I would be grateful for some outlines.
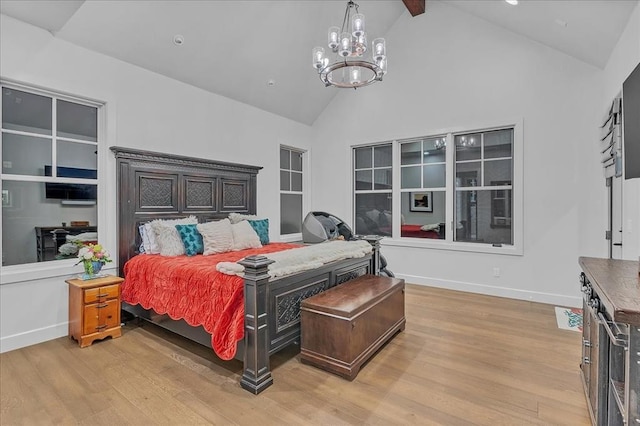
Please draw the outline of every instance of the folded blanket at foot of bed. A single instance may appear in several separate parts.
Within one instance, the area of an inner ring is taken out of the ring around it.
[[[334,240],[318,244],[301,247],[296,249],[266,254],[264,256],[274,261],[268,268],[270,277],[275,278],[303,271],[317,268],[327,263],[339,260],[351,258],[360,258],[372,252],[372,246],[366,241],[360,240],[354,241]],[[228,275],[238,275],[242,276],[244,273],[244,267],[238,263],[232,262],[219,262],[216,266],[217,271],[221,272]]]

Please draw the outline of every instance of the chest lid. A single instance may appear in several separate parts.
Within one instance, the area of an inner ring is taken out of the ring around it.
[[[350,318],[355,316],[361,312],[365,311],[393,292],[400,291],[404,288],[404,280],[400,279],[380,276],[368,275],[364,275],[309,298],[302,301],[301,306],[302,310],[312,310],[318,312],[322,312],[327,314]]]

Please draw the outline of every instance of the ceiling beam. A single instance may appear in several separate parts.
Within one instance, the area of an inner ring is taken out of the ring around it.
[[[425,7],[426,0],[402,0],[404,4],[412,16],[414,17],[418,15],[423,14],[425,11]]]

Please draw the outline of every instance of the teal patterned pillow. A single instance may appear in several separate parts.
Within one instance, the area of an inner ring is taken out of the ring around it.
[[[185,252],[187,256],[193,256],[197,254],[202,254],[204,250],[204,246],[203,239],[201,235],[198,231],[195,224],[189,224],[187,225],[175,225],[175,229],[176,228],[185,248]]]
[[[262,219],[260,220],[248,220],[249,223],[259,236],[261,244],[264,245],[269,244],[269,219]]]

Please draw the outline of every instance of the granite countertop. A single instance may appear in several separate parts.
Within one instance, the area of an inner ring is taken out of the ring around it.
[[[640,285],[639,262],[635,261],[608,259],[601,258],[579,257],[579,263],[605,308],[607,312],[615,322],[624,323],[640,327]]]

